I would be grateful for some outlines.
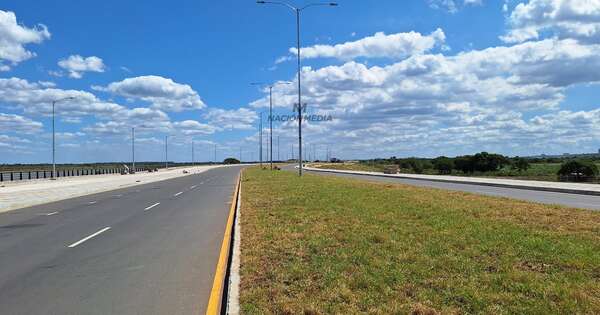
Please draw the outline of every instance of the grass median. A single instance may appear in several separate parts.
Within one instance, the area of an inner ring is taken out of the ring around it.
[[[349,179],[307,174],[301,179],[291,172],[273,172],[250,167],[243,174],[242,213],[241,306],[243,314],[348,314],[361,313],[384,314],[465,314],[600,314],[600,213],[462,193],[400,185],[368,182]]]

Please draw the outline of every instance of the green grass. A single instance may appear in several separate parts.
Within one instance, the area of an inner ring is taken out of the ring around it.
[[[356,163],[351,162],[347,163],[312,163],[307,166],[324,169],[344,170],[361,171],[379,172],[383,172],[386,165],[379,163],[372,164],[370,163]]]
[[[242,229],[241,305],[243,314],[453,314],[600,314],[600,213],[462,193],[406,186],[365,182],[348,179],[307,174],[301,180],[291,172],[273,172],[252,168],[243,172]]]
[[[483,177],[506,178],[531,180],[552,181],[558,181],[557,173],[561,165],[560,163],[532,163],[528,170],[520,172],[511,168],[509,165],[495,172],[479,173],[468,175],[456,171],[451,175],[462,176]],[[313,166],[317,168],[347,170],[362,171],[383,172],[385,165],[380,163],[370,164],[372,163],[343,163],[339,164],[335,163],[315,163]],[[438,174],[436,170],[432,169],[425,169],[423,174],[434,175]],[[412,169],[401,169],[401,173],[413,173]],[[597,163],[598,168],[600,169],[600,164]]]

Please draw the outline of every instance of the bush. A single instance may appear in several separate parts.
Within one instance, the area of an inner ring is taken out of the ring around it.
[[[528,170],[530,167],[529,161],[526,159],[518,157],[517,157],[513,160],[512,169],[518,170],[516,171],[521,172]]]
[[[588,179],[592,178],[598,175],[599,171],[596,165],[590,162],[578,160],[572,160],[562,164],[558,172],[558,176],[559,176],[563,179],[577,181],[584,181]]]
[[[419,174],[423,173],[424,169],[422,162],[414,158],[408,158],[405,163],[408,167],[405,168],[411,168],[414,173]]]

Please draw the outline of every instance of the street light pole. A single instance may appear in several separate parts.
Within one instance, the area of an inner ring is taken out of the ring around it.
[[[132,172],[135,173],[135,129],[136,128],[132,127]]]
[[[262,136],[263,129],[262,124],[262,112],[260,113],[259,132],[259,153],[260,167],[262,168],[263,155],[263,151],[262,146],[263,145]]]
[[[302,145],[302,108],[303,108],[302,104],[301,95],[301,61],[300,52],[301,54],[300,47],[300,10],[296,8],[297,32],[297,71],[298,93],[298,132],[299,154],[299,173],[298,173],[301,178],[302,174],[303,164]]]
[[[55,154],[56,151],[55,146],[55,105],[56,101],[52,101],[52,163],[53,165],[51,178],[55,180],[56,173]]]
[[[269,85],[262,83],[259,82],[251,83],[251,85],[259,85],[268,86],[269,90],[269,134],[270,132],[269,151],[270,169],[273,170],[273,144],[272,146],[273,140],[273,117],[272,113],[273,101],[272,95],[273,87],[278,84],[290,84],[293,82],[285,81],[280,81],[273,84],[269,84]],[[262,114],[261,117],[262,119]]]
[[[299,176],[302,176],[302,171],[303,167],[302,162],[302,112],[301,83],[301,67],[300,34],[300,12],[309,7],[316,6],[337,6],[338,4],[333,2],[329,3],[312,3],[300,8],[291,5],[285,2],[273,1],[257,1],[258,4],[273,4],[286,6],[294,11],[296,16],[296,22],[297,30],[296,34],[297,52],[297,71],[298,93],[298,104],[297,108],[298,112],[298,132],[299,154],[298,158],[299,162]]]
[[[62,99],[54,100],[52,102],[52,166],[53,164],[52,169],[51,179],[56,179],[56,162],[55,155],[56,157],[55,134],[55,104],[62,101],[75,99],[75,97],[67,97]]]
[[[165,168],[168,169],[168,135],[166,135],[165,138]]]
[[[272,172],[273,168],[273,148],[272,144],[273,136],[273,127],[272,106],[272,93],[273,85],[269,86],[269,96],[270,102],[269,111],[270,135],[270,139],[269,144],[270,152],[269,157],[270,155],[270,169]]]

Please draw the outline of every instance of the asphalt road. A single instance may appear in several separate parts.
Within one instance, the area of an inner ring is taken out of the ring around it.
[[[382,177],[349,174],[333,173],[329,173],[304,170],[309,173],[324,175],[345,177],[373,181],[392,183],[398,183],[425,187],[429,187],[449,190],[462,191],[494,196],[505,197],[548,204],[552,204],[585,209],[600,210],[600,196],[596,196],[573,194],[552,192],[496,187],[471,184],[448,183],[432,181]]]
[[[193,175],[16,210],[0,214],[0,314],[197,314],[205,311],[213,280],[235,183],[240,167],[228,167],[215,169]]]

